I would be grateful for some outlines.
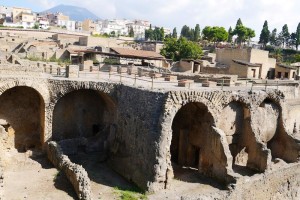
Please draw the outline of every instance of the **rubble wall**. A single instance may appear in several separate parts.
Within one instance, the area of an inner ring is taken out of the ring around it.
[[[77,195],[80,200],[91,200],[91,191],[90,180],[87,173],[83,167],[79,165],[72,163],[68,157],[68,156],[64,155],[64,154],[60,146],[55,142],[49,142],[47,146],[47,152],[48,158],[52,163],[55,167],[63,171],[70,182],[73,186]]]

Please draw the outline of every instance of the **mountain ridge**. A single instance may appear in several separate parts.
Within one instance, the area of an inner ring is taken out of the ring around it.
[[[76,6],[70,5],[61,4],[54,7],[44,11],[40,12],[41,13],[46,13],[48,12],[53,13],[60,12],[70,17],[70,20],[81,21],[82,21],[85,19],[90,19],[94,20],[96,19],[100,19],[99,17],[90,11],[88,9]]]

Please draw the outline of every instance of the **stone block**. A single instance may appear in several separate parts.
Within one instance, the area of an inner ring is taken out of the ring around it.
[[[202,84],[203,87],[216,87],[217,86],[217,82],[211,81],[203,81]]]
[[[189,87],[195,82],[192,80],[182,79],[184,80],[179,80],[178,82],[178,86],[181,87]]]
[[[172,76],[170,75],[165,77],[165,81],[177,81],[177,76]]]

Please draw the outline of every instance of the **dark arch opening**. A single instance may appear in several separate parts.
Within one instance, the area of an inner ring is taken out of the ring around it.
[[[209,134],[209,130],[213,123],[213,119],[211,115],[208,111],[206,105],[199,103],[189,103],[181,108],[177,113],[174,118],[172,125],[173,135],[171,145],[171,158],[173,162],[177,163],[182,166],[190,167],[194,168],[198,168],[199,163],[200,159],[200,153],[201,145],[205,136],[205,135]]]
[[[3,126],[6,131],[8,135],[8,143],[14,146],[19,152],[23,152],[29,149],[41,148],[44,139],[44,135],[45,105],[42,97],[35,89],[25,86],[17,86],[12,88],[5,91],[0,97],[0,116],[1,122],[0,126]]]
[[[171,154],[171,159],[175,178],[189,182],[195,182],[194,177],[200,177],[196,174],[201,174],[207,177],[212,177],[219,181],[223,182],[227,182],[226,160],[220,139],[220,135],[217,134],[213,127],[214,125],[214,119],[206,106],[201,103],[188,103],[181,108],[174,117],[172,124],[172,138],[170,150]],[[215,182],[213,186],[220,187],[224,187]],[[195,181],[198,182],[203,182],[203,177]]]
[[[53,116],[53,130],[52,139],[56,141],[78,138],[91,138],[91,144],[86,147],[88,148],[94,148],[99,150],[103,150],[107,138],[110,131],[110,126],[113,122],[114,118],[114,104],[110,97],[106,94],[93,90],[85,89],[81,89],[69,93],[64,96],[59,100],[55,106]]]

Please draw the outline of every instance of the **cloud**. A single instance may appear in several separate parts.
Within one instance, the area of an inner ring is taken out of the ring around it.
[[[201,0],[128,0],[91,0],[87,1],[79,0],[27,0],[28,6],[33,5],[45,9],[52,7],[59,4],[66,4],[84,7],[91,11],[101,18],[106,19],[116,18],[139,19],[149,20],[154,25],[162,26],[172,28],[177,26],[179,30],[184,24],[192,27],[199,23],[201,28],[208,25],[217,26],[224,26],[227,30],[230,26],[234,27],[238,18],[241,18],[245,25],[256,30],[257,38],[259,35],[264,21],[268,19],[269,29],[277,28],[279,31],[284,24],[288,24],[290,32],[295,31],[297,25],[300,21],[299,11],[300,5],[300,0],[212,0],[207,1]],[[13,0],[9,0],[17,3],[21,1]]]
[[[39,8],[37,9],[45,10],[55,6],[56,5],[58,4],[54,1],[44,0],[28,0],[29,3],[27,7],[31,7],[31,5],[35,5],[35,6]]]

